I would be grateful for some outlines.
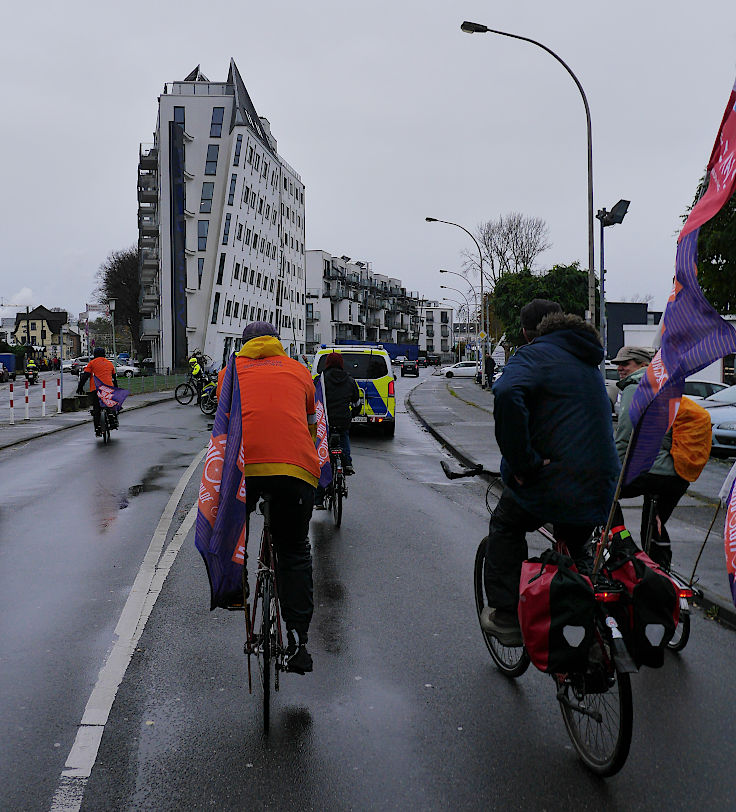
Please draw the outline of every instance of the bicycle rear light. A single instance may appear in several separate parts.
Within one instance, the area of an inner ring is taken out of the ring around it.
[[[685,598],[689,599],[694,597],[694,592],[691,588],[687,587],[679,587],[679,598]]]
[[[621,595],[621,591],[596,591],[595,594],[595,599],[600,602],[606,603],[615,602],[619,601]]]

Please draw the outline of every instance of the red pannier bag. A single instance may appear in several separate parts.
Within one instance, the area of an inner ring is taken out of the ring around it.
[[[572,559],[553,550],[548,550],[538,557],[527,560],[522,564],[518,613],[524,644],[532,663],[540,670],[547,673],[562,673],[586,671],[589,649],[593,639],[596,602],[591,580],[577,572]]]
[[[664,660],[664,652],[675,631],[679,618],[679,589],[675,581],[650,558],[636,546],[625,527],[612,528],[613,539],[606,567],[609,576],[624,586],[628,600],[619,604],[626,616],[617,619],[629,651],[637,666],[662,667]]]

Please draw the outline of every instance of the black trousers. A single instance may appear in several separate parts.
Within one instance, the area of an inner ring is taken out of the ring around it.
[[[95,431],[99,430],[100,424],[101,407],[99,398],[96,393],[96,391],[91,391],[88,396],[88,401],[91,408],[93,419],[93,423]]]
[[[690,483],[676,475],[672,476],[644,473],[635,478],[632,482],[622,488],[620,498],[631,498],[643,495],[657,496],[657,509],[656,514],[662,527],[660,532],[655,521],[652,536],[649,556],[658,564],[669,568],[672,556],[670,539],[665,524],[670,517],[675,507],[688,488]],[[640,543],[643,545],[648,529],[648,512],[643,508],[640,531]],[[614,525],[623,524],[623,514],[618,503],[614,515]]]
[[[271,530],[276,557],[277,586],[282,613],[287,629],[297,630],[301,642],[306,642],[309,627],[313,612],[313,588],[311,551],[308,534],[314,502],[314,488],[303,480],[288,476],[246,477],[246,504],[249,515],[255,508],[262,493],[271,494]]]
[[[522,562],[528,557],[526,533],[536,530],[545,523],[544,518],[528,513],[513,497],[506,487],[490,519],[484,570],[484,581],[489,606],[516,613],[519,599],[519,586]],[[565,542],[572,557],[577,558],[583,555],[585,545],[591,535],[594,524],[553,524],[554,537]]]

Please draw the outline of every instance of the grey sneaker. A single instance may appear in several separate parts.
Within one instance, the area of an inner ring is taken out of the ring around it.
[[[480,623],[483,630],[497,639],[502,645],[510,647],[523,646],[523,641],[518,618],[513,612],[487,607],[481,611]]]

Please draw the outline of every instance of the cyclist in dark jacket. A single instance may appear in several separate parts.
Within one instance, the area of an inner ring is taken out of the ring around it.
[[[521,324],[528,343],[513,355],[493,388],[495,435],[503,456],[501,468],[505,488],[491,519],[486,555],[485,583],[489,606],[482,614],[483,627],[505,645],[522,645],[517,610],[521,564],[528,555],[526,533],[551,521],[556,536],[566,542],[573,557],[580,557],[594,526],[605,522],[614,493],[620,467],[613,440],[610,403],[599,367],[604,353],[596,330],[577,316],[562,313],[558,304],[545,300],[535,300],[521,310]]]

